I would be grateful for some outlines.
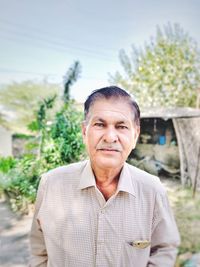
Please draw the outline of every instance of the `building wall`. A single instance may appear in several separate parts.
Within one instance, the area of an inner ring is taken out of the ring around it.
[[[3,157],[11,156],[12,154],[12,137],[11,132],[1,126],[0,127],[0,156],[5,156]]]

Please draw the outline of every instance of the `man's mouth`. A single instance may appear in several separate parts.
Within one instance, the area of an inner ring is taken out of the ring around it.
[[[108,145],[109,144],[105,145],[107,144],[98,144],[96,147],[97,151],[100,150],[100,151],[111,152],[122,152],[122,148],[121,146],[116,144],[112,144]]]
[[[106,151],[110,151],[113,152],[111,151],[115,152],[119,152],[119,150],[115,149],[105,148],[101,148],[103,149],[99,149],[97,150]]]

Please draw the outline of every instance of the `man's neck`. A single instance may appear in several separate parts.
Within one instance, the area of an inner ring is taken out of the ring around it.
[[[107,201],[115,192],[116,192],[120,175],[121,171],[122,168],[115,169],[109,170],[110,169],[105,170],[94,168],[93,171],[95,176],[96,182],[97,187],[104,196]]]

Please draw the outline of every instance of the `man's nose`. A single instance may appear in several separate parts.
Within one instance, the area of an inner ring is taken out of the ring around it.
[[[113,127],[109,127],[105,130],[104,137],[104,142],[111,143],[116,142],[118,139],[118,137],[116,129]]]

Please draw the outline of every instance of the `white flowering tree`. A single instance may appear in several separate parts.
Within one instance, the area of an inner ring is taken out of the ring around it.
[[[144,49],[136,49],[133,45],[131,53],[129,57],[124,50],[120,50],[120,61],[124,70],[124,74],[117,72],[111,76],[111,81],[125,88],[129,91],[134,94],[140,105],[145,107],[152,106],[196,106],[198,88],[200,87],[200,54],[197,45],[194,40],[189,37],[178,24],[168,24],[162,28],[157,27],[157,33],[155,38],[151,38],[149,44],[145,45]]]

